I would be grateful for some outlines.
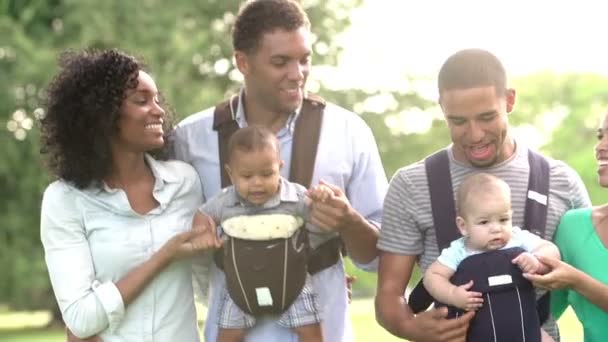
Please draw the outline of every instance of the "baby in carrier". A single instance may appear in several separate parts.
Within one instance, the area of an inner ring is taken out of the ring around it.
[[[226,276],[227,291],[224,291],[219,319],[220,330],[217,341],[242,341],[247,329],[255,326],[256,318],[263,315],[280,315],[279,324],[294,330],[300,341],[322,341],[319,312],[307,268],[307,259],[309,250],[306,220],[308,216],[308,205],[310,200],[323,200],[329,196],[326,192],[332,190],[323,186],[314,187],[308,191],[299,184],[289,182],[279,175],[284,162],[280,158],[278,141],[272,132],[259,126],[249,126],[238,130],[231,136],[228,146],[228,158],[225,167],[232,184],[203,205],[199,211],[209,216],[219,225],[226,237],[220,254],[216,255],[216,262]]]
[[[512,227],[511,195],[508,184],[496,177],[485,173],[478,173],[468,177],[461,184],[457,193],[457,213],[456,224],[463,237],[452,242],[449,247],[444,249],[439,257],[426,271],[424,277],[424,285],[439,305],[446,304],[450,307],[449,316],[454,317],[465,311],[478,310],[468,330],[467,341],[541,341],[539,318],[536,309],[536,298],[534,289],[531,283],[523,277],[522,273],[545,273],[549,270],[533,254],[539,254],[559,258],[559,251],[554,244],[518,227]]]

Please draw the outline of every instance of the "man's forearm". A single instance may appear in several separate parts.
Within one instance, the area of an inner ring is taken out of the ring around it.
[[[377,227],[368,221],[362,216],[353,210],[353,223],[341,231],[341,236],[345,244],[347,252],[351,259],[360,264],[367,264],[374,260],[378,255],[378,251],[376,246],[379,235],[379,231]]]
[[[378,295],[375,300],[376,319],[379,324],[393,335],[402,338],[411,338],[411,323],[414,316],[405,299],[403,296],[386,298],[387,296]]]

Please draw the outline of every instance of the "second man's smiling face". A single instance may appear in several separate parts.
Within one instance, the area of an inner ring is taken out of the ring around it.
[[[513,154],[515,148],[514,143],[508,136],[508,122],[507,115],[512,110],[515,99],[515,90],[507,89],[505,95],[498,95],[493,86],[475,88],[447,90],[441,94],[440,104],[448,124],[453,145],[454,156],[459,161],[481,168],[489,167],[506,160]]]

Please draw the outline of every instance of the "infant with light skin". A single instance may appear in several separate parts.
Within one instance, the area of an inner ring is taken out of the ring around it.
[[[513,247],[520,247],[526,250],[511,261],[521,269],[524,274],[543,274],[549,271],[547,266],[540,262],[535,255],[560,259],[559,250],[553,243],[512,225],[511,194],[508,184],[493,175],[482,173],[477,173],[466,178],[461,184],[457,193],[457,212],[456,223],[462,237],[443,250],[439,258],[429,266],[424,275],[424,285],[435,300],[470,312],[479,309],[483,304],[482,293],[470,290],[473,286],[472,280],[462,286],[457,286],[451,283],[450,279],[455,273],[459,263],[466,257],[485,252]]]

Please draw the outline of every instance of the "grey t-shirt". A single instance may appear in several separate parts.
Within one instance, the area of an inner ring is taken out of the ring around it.
[[[391,180],[384,204],[382,224],[378,245],[379,250],[397,254],[418,256],[418,262],[423,272],[439,255],[433,223],[430,196],[424,161],[422,160],[398,170]],[[513,225],[523,226],[525,204],[527,195],[529,168],[527,147],[518,144],[513,156],[500,164],[484,169],[475,168],[456,161],[453,156],[452,145],[448,148],[450,163],[450,171],[454,195],[462,180],[469,174],[481,171],[492,174],[504,180],[510,186],[513,215]],[[563,162],[548,158],[550,168],[550,182],[547,212],[547,220],[544,238],[551,240],[562,215],[569,209],[592,206],[588,193],[579,175]],[[552,318],[545,329],[556,339],[557,333],[554,321]]]

